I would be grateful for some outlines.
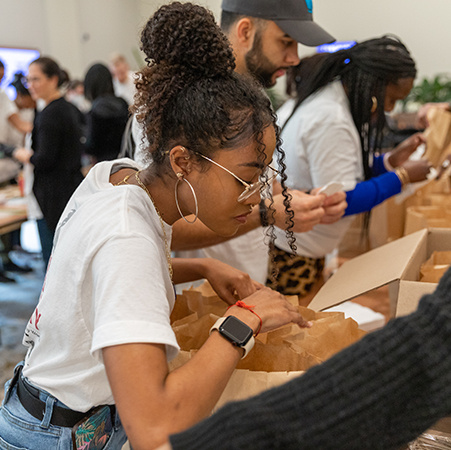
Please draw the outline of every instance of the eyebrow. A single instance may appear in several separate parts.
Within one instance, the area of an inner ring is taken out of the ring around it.
[[[265,164],[262,163],[258,161],[251,161],[253,162],[243,163],[237,164],[240,166],[257,168],[258,169],[262,169],[262,171],[265,167]]]

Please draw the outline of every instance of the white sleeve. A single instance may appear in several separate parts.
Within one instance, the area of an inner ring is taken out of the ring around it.
[[[309,128],[308,133],[303,133],[299,138],[303,146],[308,160],[310,173],[312,181],[314,187],[320,187],[325,185],[331,181],[338,181],[343,183],[346,190],[350,190],[355,187],[357,175],[361,173],[361,155],[360,144],[356,139],[355,130],[352,129],[347,122],[336,116],[336,111],[331,110],[329,116],[323,121],[319,120]],[[329,112],[325,111],[325,117]]]
[[[14,114],[19,112],[18,108],[14,102],[10,100],[6,93],[4,91],[0,90],[0,101],[1,109],[3,110],[2,114],[8,119]]]
[[[170,315],[175,298],[172,284],[168,272],[165,251],[148,237],[135,233],[109,239],[96,253],[92,261],[93,301],[94,307],[90,312],[93,325],[92,353],[108,346],[130,343],[156,343],[166,345],[168,360],[175,356],[179,349],[175,336],[170,324]]]

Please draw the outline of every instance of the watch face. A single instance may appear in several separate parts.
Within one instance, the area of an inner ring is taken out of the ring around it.
[[[243,346],[249,341],[253,334],[253,330],[247,325],[235,317],[229,315],[219,328],[219,332],[228,339],[238,346]]]

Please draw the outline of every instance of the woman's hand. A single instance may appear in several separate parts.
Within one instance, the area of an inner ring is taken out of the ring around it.
[[[33,150],[22,147],[23,148],[19,148],[15,149],[12,155],[14,159],[24,164],[29,162],[30,159],[33,154]]]
[[[409,161],[405,162],[402,166],[407,172],[410,182],[417,182],[426,180],[432,166],[430,162],[424,159],[416,161]]]
[[[397,167],[404,164],[408,160],[411,155],[418,147],[420,145],[426,142],[425,136],[421,133],[416,133],[411,136],[403,141],[397,146],[389,153],[388,160],[389,164],[393,167]]]
[[[293,322],[303,328],[312,326],[311,322],[305,320],[299,312],[298,308],[290,303],[282,294],[267,287],[262,287],[257,291],[242,300],[256,312],[262,321],[261,332],[267,332],[273,330]],[[227,315],[233,315],[246,323],[256,331],[260,325],[260,321],[256,315],[244,308],[233,306],[227,310]]]
[[[320,223],[325,224],[331,224],[336,222],[342,218],[344,214],[347,207],[346,196],[346,192],[340,191],[326,197],[322,206],[326,214],[321,219]]]
[[[298,190],[288,190],[292,197],[290,205],[294,213],[294,219],[293,217],[294,226],[292,229],[293,232],[303,232],[310,231],[316,224],[320,223],[325,213],[323,208],[324,196],[318,196],[310,195]],[[275,218],[275,225],[284,230],[287,228],[285,209],[283,202],[283,198],[282,194],[276,194],[273,198],[276,211]]]
[[[233,304],[238,300],[244,299],[264,286],[252,279],[248,274],[218,260],[210,258],[208,258],[205,268],[205,274],[204,276],[221,299],[231,306]]]
[[[242,299],[250,295],[264,286],[259,283],[251,279],[248,274],[232,267],[218,260],[211,258],[173,258],[172,261],[174,274],[173,283],[178,284],[206,278],[220,298],[228,304],[233,304],[238,300]]]

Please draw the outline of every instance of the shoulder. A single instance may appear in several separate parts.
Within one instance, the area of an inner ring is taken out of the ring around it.
[[[51,124],[55,127],[61,128],[65,128],[73,126],[79,126],[82,121],[82,114],[78,108],[63,98],[59,98],[51,103],[38,114],[38,119],[40,124],[44,123]]]

